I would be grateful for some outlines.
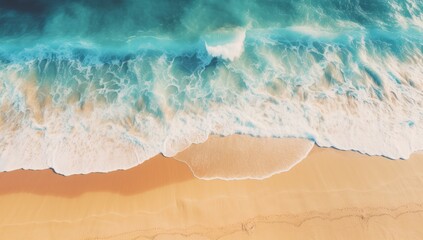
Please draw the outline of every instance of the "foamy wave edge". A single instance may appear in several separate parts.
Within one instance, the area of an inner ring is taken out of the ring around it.
[[[259,175],[255,171],[250,169],[239,174],[235,175],[220,173],[208,176],[203,176],[197,173],[193,166],[188,162],[181,158],[178,154],[196,145],[200,146],[209,140],[210,136],[218,136],[212,134],[201,140],[187,144],[182,148],[177,151],[172,150],[172,154],[161,152],[153,152],[141,158],[131,147],[117,144],[107,146],[111,148],[98,148],[97,156],[90,155],[92,160],[86,165],[81,163],[79,156],[85,155],[82,153],[74,155],[72,161],[33,161],[29,158],[25,159],[19,159],[22,161],[2,161],[0,172],[7,172],[17,170],[43,170],[50,169],[59,175],[68,176],[81,174],[106,173],[121,170],[126,170],[137,166],[151,159],[160,153],[165,156],[184,163],[188,166],[195,177],[204,180],[244,180],[248,179],[259,180],[265,179],[277,174],[289,171],[308,156],[314,146],[329,148],[346,151],[353,151],[370,156],[382,156],[388,159],[394,159],[383,155],[373,155],[354,149],[344,149],[333,146],[319,146],[316,142],[301,138],[271,138],[275,140],[279,139],[281,140],[298,139],[311,143],[300,146],[300,150],[296,150],[297,158],[293,159],[288,159],[289,164],[285,166],[272,169],[267,171],[263,174]],[[234,136],[247,136],[261,142],[264,138],[258,137],[254,137],[246,135],[233,134],[226,136],[220,136],[222,138],[226,138]],[[257,163],[266,165],[266,159],[261,159],[257,158]],[[409,154],[423,154],[422,150],[420,149]],[[282,155],[280,161],[286,160]],[[97,142],[98,146],[103,146],[103,144]]]
[[[152,57],[154,84],[148,93],[156,97],[152,104],[135,102],[132,106],[124,104],[125,97],[136,87],[129,84],[121,88],[114,101],[109,104],[104,101],[107,94],[102,90],[114,90],[112,85],[107,89],[101,87],[90,89],[84,98],[68,94],[61,98],[54,104],[47,102],[70,89],[65,84],[46,88],[33,72],[20,76],[13,70],[23,68],[22,64],[10,64],[5,61],[5,71],[0,73],[5,84],[0,87],[4,94],[0,102],[0,110],[7,109],[8,117],[0,120],[0,170],[9,171],[16,169],[42,169],[51,168],[62,175],[83,174],[93,172],[106,172],[133,167],[160,153],[171,157],[193,144],[205,142],[210,134],[228,136],[237,133],[261,137],[288,137],[309,139],[322,147],[332,147],[343,150],[353,150],[370,155],[381,155],[393,159],[408,158],[412,152],[423,149],[422,114],[419,110],[423,100],[421,77],[422,54],[416,51],[407,59],[402,59],[393,52],[383,55],[369,54],[378,47],[371,40],[348,52],[353,58],[345,64],[341,58],[343,53],[337,44],[323,43],[325,56],[321,61],[309,54],[307,59],[310,64],[307,72],[302,72],[303,66],[299,60],[294,70],[281,61],[279,47],[289,52],[298,48],[278,41],[275,37],[271,43],[264,42],[258,49],[254,44],[244,44],[245,52],[232,62],[221,62],[213,58],[205,68],[212,69],[216,76],[208,88],[198,92],[197,85],[191,86],[195,91],[193,102],[208,95],[210,88],[216,97],[206,105],[207,110],[198,108],[203,106],[189,106],[186,113],[178,116],[178,105],[172,107],[166,99],[166,94],[174,96],[176,82],[169,81],[178,77],[171,72],[166,72],[174,65],[174,59],[168,62],[165,57]],[[267,68],[252,69],[248,57],[252,54],[257,55]],[[136,113],[137,108],[143,104],[148,107],[155,105],[161,112],[151,110],[152,114]],[[44,66],[46,79],[49,73],[48,63],[51,59],[25,62],[29,66],[35,61],[38,67]],[[138,73],[138,66],[143,62],[137,58],[132,61],[134,74]],[[95,67],[76,64],[78,68],[89,70],[78,72],[78,76]],[[304,53],[310,54],[318,48],[304,48]],[[306,59],[294,51],[294,60]],[[286,74],[286,81],[280,82],[280,73]],[[412,49],[419,50],[417,43],[410,42]],[[291,80],[288,70],[294,71],[295,75]],[[99,68],[97,73],[103,73],[104,68]],[[351,70],[348,75],[343,70]],[[76,85],[82,89],[86,85]]]

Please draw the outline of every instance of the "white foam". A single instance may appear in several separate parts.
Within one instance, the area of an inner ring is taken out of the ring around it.
[[[225,67],[215,68],[207,81],[199,80],[197,74],[183,75],[183,84],[177,86],[186,96],[183,108],[174,110],[169,101],[169,87],[177,85],[178,76],[173,75],[174,61],[170,61],[164,56],[159,57],[156,62],[148,62],[153,80],[142,82],[144,71],[140,66],[144,62],[136,60],[128,63],[128,69],[140,80],[137,84],[145,86],[131,85],[121,88],[114,102],[96,101],[97,93],[108,89],[89,89],[83,100],[87,103],[92,102],[95,106],[87,113],[81,113],[79,103],[67,104],[63,98],[59,104],[42,106],[34,92],[38,88],[32,86],[22,87],[35,76],[26,76],[18,66],[0,70],[0,110],[0,171],[8,171],[21,168],[30,169],[52,168],[65,175],[94,172],[105,172],[132,167],[160,153],[171,157],[195,143],[204,142],[210,134],[227,135],[239,133],[262,137],[292,137],[309,139],[320,146],[359,151],[366,154],[386,156],[392,158],[408,158],[412,152],[423,149],[423,93],[423,56],[417,51],[407,58],[401,60],[387,52],[380,56],[363,40],[353,60],[351,55],[346,54],[341,58],[339,47],[335,45],[321,45],[326,49],[320,50],[322,60],[316,60],[310,53],[318,51],[311,46],[300,48],[257,46],[248,54],[255,54],[259,61],[252,63],[251,59],[241,58],[235,61],[225,63]],[[133,109],[127,96],[140,90],[146,91],[155,96],[149,101],[162,111],[161,115]],[[66,94],[65,89],[52,86],[53,93]],[[37,119],[38,114],[43,117],[43,121]],[[275,168],[275,173],[285,168]],[[244,178],[239,174],[235,178]]]
[[[403,29],[407,29],[411,26],[416,28],[423,29],[423,17],[421,13],[421,10],[418,5],[416,1],[417,0],[405,0],[401,5],[394,1],[390,2],[389,1],[390,6],[395,10],[393,16],[397,21],[397,22]],[[404,12],[406,12],[409,14],[404,14]]]
[[[240,57],[242,54],[244,50],[244,42],[246,35],[246,31],[243,29],[236,29],[231,32],[231,33],[235,35],[229,42],[222,43],[218,44],[213,44],[215,43],[205,41],[205,46],[207,51],[211,56],[215,57],[219,57],[223,59],[232,61]],[[215,33],[218,34],[223,34],[221,33]]]

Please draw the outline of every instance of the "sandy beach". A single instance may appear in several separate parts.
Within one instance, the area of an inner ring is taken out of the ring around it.
[[[310,240],[423,240],[423,0],[315,0],[311,1],[275,0],[222,1],[206,0],[0,0],[0,240]]]
[[[413,154],[409,160],[391,160],[381,157],[368,156],[358,153],[314,146],[307,157],[290,170],[262,180],[203,180],[195,178],[187,165],[172,158],[158,156],[132,169],[102,174],[75,175],[66,177],[56,174],[50,170],[35,171],[21,170],[0,173],[0,239],[210,239],[405,239],[423,239],[423,203],[423,154]],[[258,151],[251,147],[244,151]],[[265,159],[256,159],[264,165]]]

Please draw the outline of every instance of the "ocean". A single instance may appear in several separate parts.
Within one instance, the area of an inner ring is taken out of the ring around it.
[[[51,168],[63,175],[94,172],[105,172],[133,167],[160,153],[171,157],[191,145],[206,141],[209,135],[243,134],[260,137],[309,139],[320,146],[348,150],[395,159],[406,159],[414,152],[423,148],[423,0],[250,0],[240,1],[192,0],[170,1],[125,0],[60,1],[38,0],[0,0],[0,171]]]

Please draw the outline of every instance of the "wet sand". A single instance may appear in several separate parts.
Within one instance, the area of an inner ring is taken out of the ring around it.
[[[48,170],[38,171],[19,170],[0,174],[0,239],[197,239],[423,239],[423,154],[415,154],[408,160],[393,161],[380,157],[370,157],[354,152],[314,147],[308,156],[288,172],[281,173],[263,180],[241,180],[235,181],[213,180],[201,180],[194,177],[187,165],[174,159],[158,156],[132,169],[104,174],[77,175],[65,177]]]

